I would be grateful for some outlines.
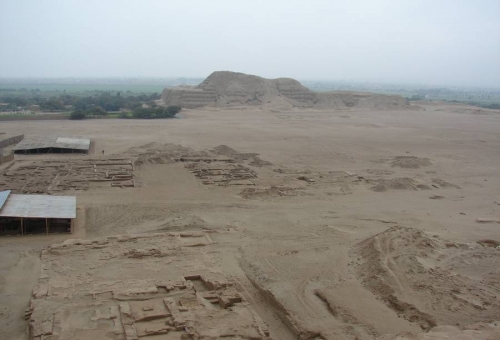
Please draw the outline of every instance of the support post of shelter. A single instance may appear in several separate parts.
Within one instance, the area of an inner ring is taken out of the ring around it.
[[[23,219],[21,216],[21,235],[24,236],[24,228],[23,223]]]
[[[49,232],[48,219],[48,218],[46,218],[46,233],[48,236]]]

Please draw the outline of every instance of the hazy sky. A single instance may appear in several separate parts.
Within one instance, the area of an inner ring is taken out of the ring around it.
[[[283,0],[139,0],[0,0],[0,77],[98,77],[173,76],[204,77],[216,70],[230,70],[270,77],[290,77],[302,79],[325,79],[500,87],[500,0],[311,0],[307,1]]]

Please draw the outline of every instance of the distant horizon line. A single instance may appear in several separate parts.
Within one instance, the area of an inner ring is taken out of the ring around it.
[[[22,83],[12,84],[8,83],[4,83],[4,81],[32,81],[36,80],[41,81],[46,81],[69,80],[76,81],[83,80],[87,81],[92,80],[159,80],[192,79],[206,79],[208,76],[106,76],[58,76],[54,77],[44,76],[0,76],[0,85],[22,85]],[[277,77],[280,78],[289,78],[301,81],[307,81],[328,82],[360,84],[387,85],[422,86],[429,87],[472,88],[495,89],[500,89],[500,86],[476,85],[457,85],[432,83],[412,82],[363,80],[324,78],[303,78],[299,77],[295,78],[289,77]],[[266,78],[269,79],[278,79],[276,78]],[[57,83],[52,83],[53,85],[57,85]],[[64,84],[68,86],[72,84]],[[42,83],[36,83],[42,85]]]

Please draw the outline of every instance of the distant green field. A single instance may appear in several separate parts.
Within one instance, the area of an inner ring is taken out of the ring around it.
[[[118,84],[114,85],[112,84],[108,85],[98,84],[0,84],[0,89],[14,89],[18,90],[21,89],[34,90],[38,89],[44,92],[58,92],[81,93],[99,91],[114,91],[138,93],[150,94],[155,93],[161,93],[165,87],[161,85],[141,84]]]
[[[38,114],[34,115],[28,114],[23,115],[17,114],[0,114],[0,121],[19,121],[30,120],[28,121],[37,120],[66,120],[70,119],[70,112],[63,112],[59,114]],[[106,116],[100,117],[89,117],[86,119],[119,119],[121,112],[109,112]]]

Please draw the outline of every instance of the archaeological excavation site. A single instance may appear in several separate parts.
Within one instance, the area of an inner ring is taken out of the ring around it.
[[[313,92],[292,78],[269,79],[226,71],[213,73],[197,86],[166,87],[158,105],[182,107],[182,119],[89,119],[81,121],[4,121],[0,126],[0,340],[297,340],[456,340],[500,339],[500,205],[499,110],[483,110],[479,116],[466,105],[440,102],[410,102],[399,96],[354,92]]]

